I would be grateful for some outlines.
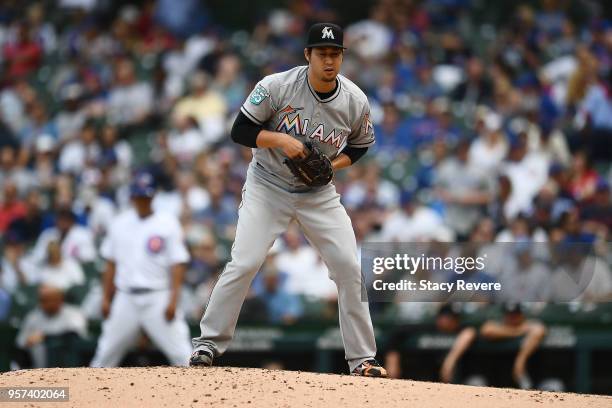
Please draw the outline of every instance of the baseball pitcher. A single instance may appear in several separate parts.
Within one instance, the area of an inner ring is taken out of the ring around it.
[[[304,55],[308,65],[265,77],[259,82],[243,105],[230,135],[235,142],[253,148],[253,158],[248,170],[231,257],[214,288],[200,324],[201,336],[193,339],[194,351],[190,360],[191,366],[210,366],[214,358],[226,351],[233,336],[240,310],[252,280],[262,264],[271,245],[293,220],[297,221],[310,243],[318,250],[338,288],[339,318],[346,359],[352,375],[386,377],[387,373],[375,360],[376,345],[367,302],[362,302],[361,275],[355,237],[350,220],[331,181],[334,171],[354,164],[375,141],[369,116],[370,108],[365,94],[351,81],[339,74],[343,58],[343,30],[335,24],[319,23],[310,28]]]

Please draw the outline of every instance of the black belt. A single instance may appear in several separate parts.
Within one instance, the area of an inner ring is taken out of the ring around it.
[[[139,294],[146,294],[151,292],[156,291],[156,289],[139,287],[130,287],[132,288],[127,288],[127,293],[132,294],[138,295]]]

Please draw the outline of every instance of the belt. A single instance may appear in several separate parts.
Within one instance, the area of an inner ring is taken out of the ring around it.
[[[158,290],[156,289],[140,287],[130,287],[132,288],[127,288],[127,293],[137,295],[142,294],[146,294]]]

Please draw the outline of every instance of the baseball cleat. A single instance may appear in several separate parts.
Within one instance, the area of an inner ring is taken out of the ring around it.
[[[211,351],[205,350],[197,350],[192,353],[189,362],[189,366],[211,366],[213,361],[213,355]]]
[[[352,371],[350,375],[359,376],[372,377],[387,378],[387,371],[374,359],[370,359],[363,362]]]

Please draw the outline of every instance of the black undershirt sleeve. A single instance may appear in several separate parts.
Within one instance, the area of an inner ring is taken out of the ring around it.
[[[350,159],[351,160],[351,164],[353,164],[359,160],[362,156],[364,156],[368,149],[368,147],[360,148],[346,146],[342,151],[341,153],[343,153],[347,155]]]
[[[247,147],[255,148],[257,147],[256,140],[259,133],[263,127],[255,123],[240,111],[239,111],[238,115],[233,124],[230,135],[232,140],[236,143],[243,145]]]

